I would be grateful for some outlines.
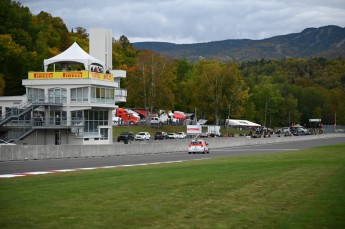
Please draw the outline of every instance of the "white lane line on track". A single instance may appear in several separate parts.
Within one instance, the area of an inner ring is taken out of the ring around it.
[[[79,168],[73,169],[53,170],[41,171],[33,172],[29,172],[10,174],[6,174],[0,175],[0,179],[3,178],[9,178],[22,177],[36,175],[50,174],[55,173],[66,172],[81,171],[86,170],[105,169],[111,168],[130,167],[140,166],[151,165],[167,164],[174,163],[179,163],[187,161],[200,160],[211,159],[209,158],[202,158],[202,159],[182,160],[175,161],[157,162],[149,163],[131,164],[125,165],[107,166],[93,167]]]
[[[229,149],[223,148],[225,149],[213,149],[212,152],[217,151],[296,151],[301,149]]]
[[[5,175],[0,175],[0,178],[7,178],[22,177],[26,175],[12,174],[3,174]]]

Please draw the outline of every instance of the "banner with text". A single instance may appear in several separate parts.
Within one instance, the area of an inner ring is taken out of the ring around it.
[[[202,132],[202,127],[199,125],[187,125],[187,134],[193,135],[197,134],[201,134]]]
[[[71,72],[29,72],[28,77],[28,79],[32,80],[53,79],[85,79],[89,78],[108,81],[113,81],[114,79],[112,75],[110,74],[106,74],[94,72],[82,71],[73,71]]]

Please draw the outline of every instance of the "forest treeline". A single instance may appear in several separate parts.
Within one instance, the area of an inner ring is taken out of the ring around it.
[[[153,111],[160,109],[173,110],[196,113],[198,118],[206,118],[215,124],[227,118],[248,119],[269,127],[286,126],[293,123],[309,125],[309,119],[322,119],[322,124],[345,124],[345,58],[330,59],[322,58],[307,59],[293,58],[278,60],[267,60],[263,59],[249,62],[221,62],[213,60],[200,60],[194,63],[190,63],[185,59],[173,60],[149,50],[139,51],[134,48],[125,35],[117,39],[113,37],[113,68],[127,70],[127,78],[121,81],[121,87],[128,90],[127,103],[118,105],[126,107],[147,108]],[[28,71],[42,71],[43,60],[56,55],[68,48],[73,42],[77,42],[87,53],[89,48],[88,34],[86,29],[79,27],[69,31],[61,18],[55,17],[43,11],[36,15],[32,14],[29,9],[12,0],[0,0],[0,96],[23,95],[26,89],[22,86],[22,79],[27,79]]]

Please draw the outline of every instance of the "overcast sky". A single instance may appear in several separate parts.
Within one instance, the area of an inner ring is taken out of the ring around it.
[[[92,28],[103,28],[112,29],[113,37],[117,39],[122,35],[127,36],[131,43],[141,41],[159,41],[177,43],[191,43],[215,41],[230,39],[261,39],[284,34],[299,32],[306,28],[333,25],[345,27],[345,0],[120,0],[18,0],[22,5],[29,7],[30,11],[35,15],[42,11],[48,12],[54,17],[61,17],[69,30],[78,27],[82,27],[88,30]]]

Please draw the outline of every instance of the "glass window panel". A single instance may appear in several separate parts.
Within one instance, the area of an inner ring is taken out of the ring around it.
[[[96,98],[96,91],[95,87],[91,87],[91,98]]]
[[[96,88],[96,98],[101,98],[101,89],[100,88]]]
[[[89,88],[88,87],[84,87],[83,90],[83,101],[88,101],[88,94]]]
[[[77,101],[82,101],[82,96],[83,96],[82,92],[82,88],[78,88],[77,91]]]
[[[71,101],[76,101],[77,95],[77,93],[76,89],[71,89]]]
[[[101,98],[105,98],[105,88],[101,88]]]

